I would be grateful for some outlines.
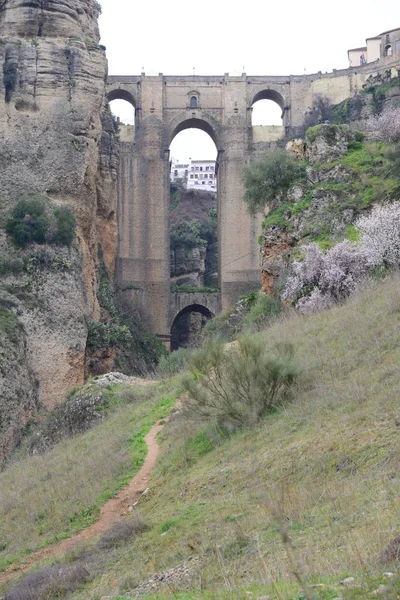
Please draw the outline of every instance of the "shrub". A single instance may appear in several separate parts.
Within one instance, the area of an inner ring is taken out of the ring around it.
[[[292,262],[292,274],[287,280],[282,297],[295,303],[302,313],[310,314],[327,308],[336,302],[348,296],[354,291],[361,280],[369,271],[368,259],[363,249],[357,245],[345,240],[326,252],[322,251],[318,244],[312,243],[301,248],[304,254],[303,260]]]
[[[187,369],[189,364],[190,358],[193,352],[194,351],[190,349],[182,348],[175,351],[168,355],[162,356],[156,370],[156,377],[171,377]]]
[[[75,238],[76,228],[76,220],[70,209],[66,207],[61,208],[57,208],[54,212],[54,216],[56,221],[56,230],[51,240],[49,241],[58,245],[70,246]]]
[[[45,207],[44,203],[36,199],[30,200],[23,200],[19,202],[13,210],[9,219],[6,225],[6,231],[11,237],[16,245],[20,247],[24,247],[30,243],[35,242],[43,245],[46,241],[46,235],[50,227],[50,221],[45,213]]]
[[[332,110],[331,103],[330,99],[322,94],[314,94],[313,97],[311,110],[306,114],[304,121],[304,131],[313,126],[323,123],[327,120],[331,120],[332,116]]]
[[[253,161],[250,166],[245,169],[244,174],[245,195],[244,199],[247,204],[248,210],[251,214],[262,211],[268,203],[271,210],[278,205],[281,194],[287,191],[294,181],[301,178],[305,175],[305,166],[280,148],[265,154]]]
[[[78,563],[74,565],[66,565],[66,564],[47,566],[26,575],[5,594],[4,600],[54,600],[57,598],[64,598],[75,590],[89,579],[89,574],[87,570],[83,565]]]
[[[108,401],[102,391],[96,388],[92,389],[79,391],[66,400],[52,411],[44,422],[38,428],[27,442],[27,448],[30,453],[44,452],[50,449],[62,439],[87,431],[102,419],[104,415],[104,410],[108,405]]]
[[[250,308],[248,312],[245,316],[243,322],[244,327],[253,328],[260,328],[266,325],[271,318],[278,315],[281,311],[282,307],[280,299],[270,297],[260,292],[257,296],[256,300]]]
[[[56,208],[53,214],[48,210],[46,210],[46,204],[40,199],[35,198],[20,201],[13,210],[6,224],[6,232],[9,234],[16,246],[23,248],[33,242],[38,244],[53,243],[57,245],[70,246],[75,236],[76,226],[76,220],[69,208]]]
[[[148,527],[144,520],[139,516],[135,516],[131,518],[119,521],[113,524],[109,530],[103,533],[98,542],[97,546],[102,549],[109,549],[117,547],[132,540],[136,535],[146,530]]]
[[[291,391],[299,373],[295,360],[293,347],[288,344],[278,344],[271,348],[266,347],[264,338],[259,335],[241,337],[238,342],[228,347],[217,341],[194,353],[192,358],[190,375],[184,378],[183,383],[189,397],[185,408],[190,416],[214,423],[220,428],[230,431],[240,428],[253,426],[266,414],[279,407],[289,399]]]
[[[370,118],[366,124],[366,128],[375,139],[392,142],[396,142],[400,141],[400,107],[391,107],[385,109],[381,114]]]
[[[192,248],[205,245],[207,243],[201,237],[201,226],[198,219],[194,219],[188,222],[180,223],[171,229],[171,248],[175,249],[178,247]]]
[[[393,202],[395,203],[374,206],[370,214],[366,216],[362,216],[355,222],[355,227],[359,235],[360,246],[367,257],[369,264],[373,267],[379,266],[388,267],[398,266],[400,263],[400,202]]]

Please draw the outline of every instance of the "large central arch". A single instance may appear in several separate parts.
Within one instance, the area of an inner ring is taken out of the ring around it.
[[[185,115],[176,117],[170,125],[169,130],[169,144],[171,144],[174,138],[181,132],[188,129],[200,129],[210,136],[219,151],[219,142],[217,130],[218,126],[215,122],[208,117],[189,117]]]

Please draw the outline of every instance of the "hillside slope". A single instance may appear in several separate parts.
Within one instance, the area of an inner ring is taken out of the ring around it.
[[[396,600],[400,591],[395,554],[381,554],[399,534],[400,450],[399,434],[400,418],[400,280],[396,277],[373,284],[342,306],[309,318],[288,314],[263,333],[267,346],[283,340],[293,344],[305,375],[292,404],[264,419],[256,428],[225,438],[209,427],[175,416],[162,433],[163,453],[150,484],[150,490],[134,510],[147,523],[147,530],[126,538],[116,536],[106,549],[99,543],[80,548],[68,557],[67,566],[84,566],[88,574],[78,588],[59,597],[80,600],[106,596],[128,598],[129,594],[155,598],[271,598],[292,600],[307,597],[323,600],[378,597]],[[50,455],[42,456],[40,468],[47,486],[51,470]],[[305,597],[293,573],[297,572],[305,586],[319,584]],[[127,419],[122,408],[107,435]],[[85,470],[92,468],[82,454],[80,479],[85,482]],[[63,443],[63,454],[79,442],[80,438]],[[170,570],[162,581],[153,575]],[[0,487],[11,473],[0,474]],[[62,470],[65,481],[69,478],[68,468]],[[342,585],[340,581],[350,576],[355,578]],[[136,587],[147,580],[147,585],[135,592]],[[21,597],[9,592],[7,600]],[[23,461],[9,468],[22,469]],[[36,508],[31,503],[32,520]],[[153,597],[143,594],[153,589]],[[90,437],[97,439],[95,428]]]

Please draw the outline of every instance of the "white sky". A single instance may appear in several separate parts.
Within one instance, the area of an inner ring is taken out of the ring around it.
[[[100,0],[103,11],[100,19],[101,43],[106,44],[110,75],[138,75],[143,71],[148,75],[162,74],[168,75],[220,75],[226,73],[237,75],[245,72],[250,75],[287,75],[330,71],[348,67],[347,49],[363,46],[366,38],[400,26],[400,5],[398,0],[339,0],[328,2],[321,0],[287,0],[283,2],[268,2],[264,0],[204,0],[197,2],[169,2],[165,0]],[[171,148],[171,155],[182,161],[192,158],[212,158],[211,153],[215,154],[215,146],[206,133],[195,130],[186,130],[176,137]],[[122,101],[115,101],[111,107],[126,123],[132,119],[129,108],[127,113]],[[272,105],[272,112],[268,110],[269,124],[279,124],[279,111]]]

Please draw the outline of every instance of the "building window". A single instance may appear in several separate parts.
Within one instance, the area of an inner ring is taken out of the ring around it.
[[[190,177],[190,179],[193,179],[193,174],[191,174]]]
[[[204,178],[207,179],[208,178],[208,174],[204,174]]]
[[[195,175],[195,179],[198,179],[198,175],[196,173]]]
[[[392,47],[389,43],[385,48],[385,56],[392,56]]]
[[[202,181],[202,185],[205,185],[206,182],[204,181]]]
[[[194,171],[194,167],[192,165],[191,170]]]
[[[198,105],[198,101],[196,96],[192,96],[190,100],[190,107],[193,108],[197,107]]]
[[[200,171],[204,170],[203,169],[202,165],[200,168]]]

